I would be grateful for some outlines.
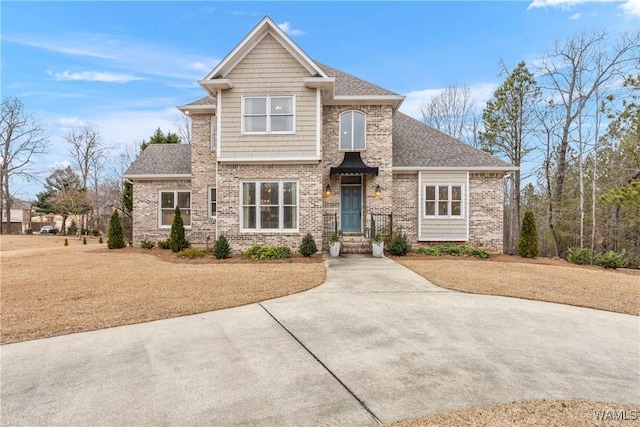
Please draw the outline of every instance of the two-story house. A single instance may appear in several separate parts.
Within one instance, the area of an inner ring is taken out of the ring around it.
[[[503,179],[514,167],[397,111],[405,97],[314,61],[267,16],[200,82],[208,96],[179,107],[192,121],[192,142],[187,145],[149,145],[123,176],[133,182],[134,196],[133,223],[134,241],[167,239],[176,206],[180,207],[190,243],[202,246],[223,234],[237,251],[253,245],[286,245],[296,250],[305,234],[310,231],[319,245],[325,245],[335,230],[365,240],[374,233],[400,229],[414,242],[465,242],[497,252],[502,252],[503,220]]]

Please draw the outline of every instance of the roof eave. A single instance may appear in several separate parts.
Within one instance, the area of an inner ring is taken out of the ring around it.
[[[187,105],[179,106],[175,107],[186,115],[197,114],[215,113],[216,109],[216,105],[192,105],[187,104]]]
[[[449,171],[492,172],[496,172],[515,171],[519,169],[518,167],[511,165],[507,165],[503,166],[430,166],[396,166],[392,167],[392,171]]]
[[[191,179],[193,174],[124,174],[123,178],[133,181],[136,180],[147,180],[151,181],[162,180],[178,180]]]
[[[229,79],[224,79],[220,78],[218,79],[214,79],[206,80],[208,79],[197,81],[205,90],[211,96],[216,97],[218,90],[230,89],[233,88],[233,85]]]
[[[406,97],[399,95],[339,95],[325,101],[325,104],[330,105],[392,105],[394,113],[398,109]]]

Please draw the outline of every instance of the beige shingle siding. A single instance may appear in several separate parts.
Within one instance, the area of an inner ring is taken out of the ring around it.
[[[467,173],[458,171],[434,171],[432,172],[420,172],[420,177],[422,185],[419,191],[420,215],[421,231],[419,239],[444,240],[466,240],[467,236],[467,221],[466,217],[468,208],[467,201]],[[435,217],[437,218],[424,217],[424,204],[425,198],[424,191],[426,185],[458,185],[463,186],[463,218],[447,218]]]
[[[221,158],[312,157],[316,156],[316,119],[317,115],[316,90],[304,87],[303,79],[310,76],[307,70],[298,63],[271,35],[267,35],[226,77],[233,83],[234,88],[221,92]],[[295,134],[275,134],[267,135],[261,134],[241,135],[242,96],[262,96],[264,95],[295,95]]]

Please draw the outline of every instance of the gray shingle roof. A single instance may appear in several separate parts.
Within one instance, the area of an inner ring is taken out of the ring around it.
[[[138,157],[127,170],[124,175],[126,177],[140,175],[191,175],[191,145],[187,144],[150,144]]]
[[[335,78],[335,95],[340,96],[366,96],[393,95],[400,96],[400,95],[360,79],[349,74],[317,62],[315,63],[328,75]]]
[[[468,145],[459,140],[430,127],[407,115],[398,112],[394,115],[393,124],[393,167],[452,167],[471,168],[475,167],[503,169],[511,165],[489,154]]]
[[[216,101],[215,97],[207,96],[197,100],[184,105],[184,107],[189,106],[216,106]]]

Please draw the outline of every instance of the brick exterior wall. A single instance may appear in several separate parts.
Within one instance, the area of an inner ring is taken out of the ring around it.
[[[370,229],[370,214],[388,214],[393,212],[393,196],[394,192],[392,174],[392,106],[372,105],[362,105],[358,106],[323,106],[322,159],[322,177],[323,189],[329,184],[332,190],[332,195],[324,198],[323,210],[325,214],[337,214],[340,223],[340,175],[330,176],[330,168],[338,166],[343,162],[344,152],[339,150],[339,116],[343,111],[357,110],[366,114],[366,149],[360,153],[364,163],[370,166],[379,168],[379,176],[365,175],[363,179],[363,232]],[[380,197],[375,197],[374,190],[378,184],[382,190]]]
[[[216,238],[216,219],[209,216],[209,187],[216,187],[216,158],[215,145],[212,145],[211,120],[216,118],[209,115],[192,115],[192,154],[191,163],[192,179],[191,183],[192,223],[192,230],[189,234],[190,242],[195,246],[205,247],[208,243],[211,248]]]
[[[470,173],[469,180],[469,240],[465,242],[450,242],[454,244],[466,244],[484,248],[493,253],[503,253],[503,175],[499,173]],[[401,227],[414,247],[440,245],[446,243],[442,241],[426,242],[418,241],[418,174],[393,174],[394,184],[393,209],[394,228]]]

